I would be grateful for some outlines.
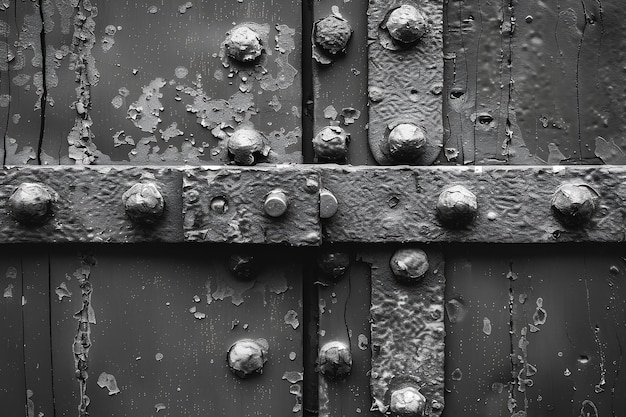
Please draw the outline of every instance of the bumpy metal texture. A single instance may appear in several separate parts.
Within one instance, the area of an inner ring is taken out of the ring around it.
[[[131,242],[153,241],[178,242],[183,241],[181,207],[182,173],[168,168],[74,167],[12,167],[0,171],[0,219],[1,241],[6,243],[25,242]],[[49,218],[41,225],[21,224],[10,216],[9,198],[16,186],[24,182],[38,183],[56,191],[57,196],[50,204]],[[127,216],[121,196],[132,186],[144,178],[148,178],[159,186],[166,204],[161,220],[148,227],[134,224]]]
[[[222,169],[218,167],[208,167],[189,169],[185,170],[183,204],[185,239],[189,241],[202,241],[236,243],[285,243],[297,246],[312,245],[321,243],[321,229],[319,215],[319,174],[315,169],[304,167],[275,166],[260,168]],[[264,202],[268,194],[275,189],[281,189],[289,198],[289,209],[279,218],[268,217],[264,210]],[[228,210],[222,212],[211,210],[211,201],[218,196],[227,202]]]
[[[429,165],[435,161],[441,152],[443,139],[442,110],[443,66],[443,5],[441,1],[429,0],[419,3],[415,1],[395,1],[371,0],[369,4],[368,37],[374,41],[369,43],[369,96],[370,100],[369,121],[369,146],[376,160],[381,165],[407,164],[416,165]],[[409,47],[395,47],[386,28],[386,22],[390,11],[403,5],[407,5],[417,7],[430,23],[428,30],[422,37]],[[423,129],[426,140],[422,154],[408,162],[394,159],[390,154],[387,139],[391,130],[399,123],[412,123]]]
[[[372,357],[371,384],[373,402],[372,409],[386,413],[390,411],[391,397],[394,392],[412,386],[419,386],[426,399],[424,415],[439,416],[443,410],[444,400],[444,313],[443,308],[445,283],[443,254],[435,247],[419,247],[428,254],[429,267],[422,280],[414,285],[405,285],[396,280],[389,265],[391,253],[374,252],[361,254],[361,259],[370,265],[372,286],[371,301],[371,335]]]
[[[626,197],[626,170],[622,167],[570,167],[565,168],[541,167],[436,167],[414,168],[402,167],[384,168],[320,167],[324,186],[333,190],[339,201],[339,209],[332,218],[325,220],[325,242],[386,242],[393,241],[434,242],[483,242],[506,243],[576,242],[580,241],[615,242],[624,241],[626,234],[626,226],[622,219],[625,208],[623,202]],[[551,201],[555,192],[564,183],[580,184],[584,182],[600,196],[596,214],[581,228],[566,228],[551,213]],[[475,192],[479,211],[474,221],[462,228],[446,228],[437,214],[436,206],[440,192],[453,185],[462,185]]]

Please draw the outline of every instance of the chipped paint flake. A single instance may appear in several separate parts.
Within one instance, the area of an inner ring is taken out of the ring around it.
[[[285,324],[290,325],[294,330],[298,328],[300,324],[298,319],[298,315],[296,311],[292,310],[290,310],[285,314],[284,319]]]
[[[127,118],[131,120],[133,124],[144,132],[153,133],[157,130],[157,125],[161,122],[160,113],[163,109],[163,105],[159,99],[163,97],[161,90],[166,84],[163,78],[157,77],[151,81],[149,85],[142,87],[142,93],[136,102],[132,103],[129,107],[127,113]]]
[[[62,301],[65,297],[67,298],[71,298],[72,294],[69,290],[67,286],[66,282],[61,282],[61,283],[55,290],[55,292],[57,296],[59,301]]]
[[[3,295],[4,298],[8,299],[12,299],[13,297],[13,291],[14,285],[10,283],[7,286],[4,290]]]
[[[281,379],[286,380],[292,384],[295,384],[303,380],[303,373],[298,371],[285,371]]]
[[[98,378],[97,385],[101,388],[107,388],[109,397],[110,396],[120,393],[115,376],[102,371]]]

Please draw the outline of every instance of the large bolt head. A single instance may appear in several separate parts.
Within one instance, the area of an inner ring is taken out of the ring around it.
[[[476,196],[466,188],[460,185],[455,185],[444,190],[439,196],[436,208],[440,219],[446,226],[453,227],[462,227],[472,222],[476,217],[478,208]]]
[[[386,26],[391,37],[397,41],[406,44],[410,44],[415,42],[422,38],[428,31],[428,23],[424,15],[416,8],[410,5],[402,5],[391,12],[387,17]]]
[[[260,37],[255,31],[246,26],[240,26],[231,30],[227,37],[225,44],[228,56],[242,63],[249,63],[254,61],[261,56],[263,49]]]
[[[330,379],[340,379],[350,374],[352,365],[352,358],[350,348],[344,343],[337,341],[325,343],[320,350],[318,357],[318,369],[323,375]]]
[[[388,139],[389,152],[392,159],[399,162],[410,162],[414,161],[424,153],[424,148],[426,144],[426,140],[424,132],[421,128],[411,123],[401,123],[394,127],[389,134]]]
[[[122,201],[124,205],[127,216],[134,222],[146,224],[154,224],[160,219],[164,211],[164,200],[159,190],[155,184],[150,182],[140,183],[135,184],[122,195]]]
[[[329,54],[334,55],[345,51],[347,45],[352,35],[353,30],[348,22],[344,19],[335,15],[329,15],[315,23],[313,38],[316,45]]]
[[[268,216],[276,218],[282,216],[287,210],[289,205],[289,201],[286,195],[283,191],[279,190],[272,190],[266,197],[264,204],[264,211]]]
[[[551,203],[552,212],[555,216],[563,225],[573,227],[581,226],[590,221],[597,209],[599,196],[592,188],[585,184],[564,184],[558,188],[553,197]]]
[[[265,339],[241,339],[233,344],[230,348],[227,355],[227,362],[230,370],[236,375],[241,378],[245,378],[253,374],[258,374],[262,373],[263,367],[267,360],[269,349],[269,345]]]
[[[339,162],[345,160],[348,154],[348,150],[349,136],[345,130],[338,126],[326,126],[314,137],[312,141],[315,154],[318,158],[330,161]]]
[[[28,224],[41,224],[48,216],[53,199],[52,195],[43,185],[36,183],[30,183],[24,182],[17,187],[9,198],[8,203],[12,217],[21,223]]]
[[[267,146],[264,136],[259,132],[253,129],[247,128],[241,128],[234,132],[232,136],[228,140],[228,153],[233,156],[234,162],[238,165],[244,165],[246,166],[253,165],[260,156],[267,156],[269,152],[269,146]]]
[[[419,391],[416,387],[409,386],[393,391],[390,400],[390,408],[392,415],[400,417],[422,417],[426,406],[426,399]]]
[[[412,248],[398,249],[392,256],[390,260],[390,266],[394,275],[399,281],[411,284],[418,282],[424,277],[429,268],[428,256],[423,250]]]

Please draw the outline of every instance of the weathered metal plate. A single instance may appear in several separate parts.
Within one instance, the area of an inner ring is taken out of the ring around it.
[[[443,412],[444,404],[444,294],[445,284],[443,255],[437,247],[421,247],[428,255],[429,268],[420,282],[412,285],[400,284],[394,276],[389,265],[392,252],[374,251],[366,252],[360,255],[362,260],[371,265],[371,342],[372,356],[371,385],[373,401],[372,409],[388,413],[392,394],[395,389],[405,388],[405,384],[421,387],[420,391],[426,399],[425,415],[438,416]]]
[[[20,242],[123,242],[158,241],[179,242],[183,240],[181,199],[182,189],[182,172],[168,168],[129,168],[115,167],[89,168],[69,167],[25,168],[12,167],[0,172],[0,228],[3,242],[13,243]],[[41,225],[25,225],[15,220],[10,214],[8,199],[17,186],[25,182],[42,184],[55,191],[58,196],[51,206],[51,216]],[[155,183],[160,187],[165,203],[165,207],[162,219],[152,226],[146,227],[136,225],[127,217],[121,195],[134,184],[142,181],[142,177]]]
[[[495,242],[504,243],[527,242],[565,242],[572,241],[601,242],[624,241],[626,230],[622,217],[626,195],[626,169],[615,167],[569,167],[565,169],[533,167],[483,167],[391,168],[321,167],[323,186],[333,192],[339,201],[339,208],[335,216],[324,221],[325,241],[332,242],[455,242]],[[581,228],[567,228],[560,224],[551,214],[551,198],[561,183],[583,183],[587,184],[600,195],[599,209],[589,223]],[[463,185],[476,195],[478,203],[478,217],[468,226],[461,229],[444,228],[437,216],[436,207],[439,194],[450,185]]]
[[[368,14],[369,90],[370,107],[369,116],[369,137],[370,150],[379,164],[384,165],[398,164],[390,157],[386,138],[393,123],[408,122],[416,124],[424,130],[427,142],[424,146],[425,151],[414,164],[419,165],[430,165],[437,159],[441,151],[443,138],[442,107],[443,73],[443,4],[441,0],[408,1],[392,0],[371,0],[369,4]],[[403,4],[415,6],[422,10],[430,27],[429,32],[417,43],[406,48],[388,49],[393,46],[386,30],[381,27],[389,11]]]
[[[217,167],[205,167],[185,170],[183,205],[185,237],[187,241],[202,241],[233,243],[285,243],[297,246],[321,244],[321,228],[319,216],[319,175],[315,168],[286,166],[276,166],[263,168],[224,169]],[[268,194],[275,189],[283,190],[289,200],[287,212],[275,219],[264,213],[264,202]]]

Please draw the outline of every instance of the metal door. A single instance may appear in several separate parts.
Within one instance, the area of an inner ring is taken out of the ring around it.
[[[0,397],[8,415],[47,416],[196,416],[383,415],[595,416],[624,414],[622,358],[626,319],[623,288],[624,188],[623,12],[619,4],[594,1],[525,2],[420,0],[316,1],[118,2],[95,0],[0,0],[0,100],[3,168],[0,189],[2,325]]]

